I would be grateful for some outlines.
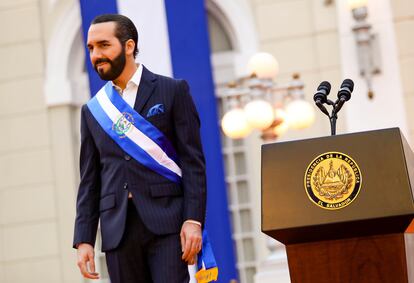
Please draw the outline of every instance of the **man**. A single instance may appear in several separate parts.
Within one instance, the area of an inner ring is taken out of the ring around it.
[[[187,264],[194,264],[195,258],[202,245],[202,228],[204,224],[206,201],[205,163],[199,133],[200,122],[186,82],[154,74],[134,61],[137,53],[138,33],[132,21],[123,15],[99,15],[92,22],[88,32],[87,44],[92,65],[103,80],[111,81],[103,88],[81,110],[81,141],[80,168],[81,178],[77,200],[77,214],[75,222],[74,244],[78,255],[78,265],[83,276],[92,279],[98,279],[99,275],[95,271],[94,248],[99,219],[102,238],[102,250],[105,254],[111,283],[146,282],[189,282]]]

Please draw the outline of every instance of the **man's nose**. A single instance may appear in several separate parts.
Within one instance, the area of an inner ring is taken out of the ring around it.
[[[97,62],[95,61],[102,58],[102,54],[98,48],[94,48],[90,53],[90,58],[92,63]]]

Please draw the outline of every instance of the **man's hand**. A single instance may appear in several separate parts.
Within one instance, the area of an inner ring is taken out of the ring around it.
[[[185,261],[190,265],[195,264],[196,258],[197,253],[201,250],[202,246],[202,236],[201,229],[200,225],[194,223],[188,222],[184,222],[181,231],[180,235],[181,239],[181,245],[183,253],[182,258]]]
[[[93,246],[89,244],[85,243],[80,243],[77,249],[77,264],[79,268],[81,273],[85,278],[94,279],[99,279],[99,274],[95,272],[94,250]],[[89,271],[88,268],[88,264],[89,266]]]

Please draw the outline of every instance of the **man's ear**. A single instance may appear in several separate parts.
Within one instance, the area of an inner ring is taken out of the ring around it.
[[[132,39],[130,39],[125,42],[125,53],[128,55],[132,55],[132,56],[134,55],[135,43]]]

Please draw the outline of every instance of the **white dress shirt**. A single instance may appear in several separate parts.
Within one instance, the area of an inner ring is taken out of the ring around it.
[[[143,68],[142,64],[139,64],[137,70],[128,82],[124,90],[123,90],[112,82],[112,83],[114,87],[124,100],[133,108],[135,103],[138,89],[141,80],[143,69]]]

